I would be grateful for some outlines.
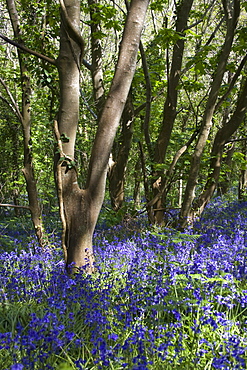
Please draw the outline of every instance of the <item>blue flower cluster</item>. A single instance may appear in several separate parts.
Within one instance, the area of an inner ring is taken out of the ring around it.
[[[5,370],[76,369],[152,370],[175,369],[245,369],[247,365],[247,266],[246,262],[247,240],[247,203],[233,203],[226,205],[218,201],[217,206],[209,207],[200,221],[183,233],[170,229],[141,228],[141,224],[128,230],[119,225],[106,230],[97,229],[95,233],[95,252],[99,271],[94,276],[86,276],[83,272],[71,277],[65,274],[61,251],[57,247],[58,240],[54,239],[52,246],[42,253],[33,252],[32,246],[35,242],[31,240],[26,246],[15,238],[16,250],[8,252],[2,249],[0,256],[0,368]]]

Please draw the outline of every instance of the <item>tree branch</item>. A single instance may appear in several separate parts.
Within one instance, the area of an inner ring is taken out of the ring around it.
[[[179,149],[174,156],[169,168],[166,172],[165,176],[162,181],[159,192],[155,196],[153,199],[146,204],[146,207],[150,207],[154,205],[162,196],[166,188],[167,188],[168,182],[172,175],[175,167],[179,159],[182,155],[188,148],[193,141],[194,141],[197,136],[199,132],[198,128],[192,135],[191,137],[184,146]]]
[[[9,204],[4,204],[0,203],[0,207],[6,207],[19,208],[26,209],[30,211],[30,207],[28,206],[17,205]]]
[[[69,16],[68,15],[66,7],[63,0],[60,0],[60,6],[62,14],[62,17],[65,29],[67,32],[70,38],[76,42],[80,47],[81,48],[80,65],[83,61],[83,57],[85,46],[84,40],[80,33],[80,31],[75,27],[71,21]]]
[[[8,87],[2,78],[0,76],[0,82],[3,86],[6,92],[10,99],[12,104],[10,104],[8,100],[1,96],[0,97],[3,101],[5,101],[15,114],[22,123],[23,118],[18,106],[16,102],[13,97],[13,96],[9,90]]]
[[[83,59],[82,58],[82,63],[88,70],[93,71],[93,67],[92,64],[90,64],[87,60]]]
[[[57,178],[57,189],[59,204],[60,216],[62,224],[62,246],[64,254],[64,258],[67,263],[67,250],[65,240],[67,225],[65,215],[63,196],[62,180],[61,167],[62,164],[61,157],[65,155],[63,152],[61,137],[59,132],[57,120],[54,120],[54,132],[56,139],[60,157],[57,163],[57,168],[56,172]]]
[[[44,60],[49,63],[53,65],[56,65],[56,60],[54,59],[52,59],[31,49],[28,48],[23,45],[20,44],[13,40],[12,40],[0,33],[0,38],[1,38],[8,43],[27,53],[35,56],[39,58],[40,59]]]
[[[152,89],[150,77],[147,62],[146,56],[142,42],[140,41],[139,49],[140,51],[142,62],[142,66],[145,80],[146,90],[145,88],[146,98],[145,113],[143,127],[144,131],[144,135],[148,150],[150,158],[153,158],[153,154],[150,135],[149,128],[150,119],[151,111],[151,104],[152,98],[151,93]]]
[[[212,2],[205,11],[201,18],[200,19],[196,21],[192,24],[185,29],[188,30],[195,27],[196,26],[202,22],[210,9],[211,9],[215,2],[213,0]]]
[[[228,88],[226,92],[220,99],[217,104],[215,109],[217,110],[227,97],[230,93],[234,86],[236,81],[240,74],[244,66],[247,61],[247,53],[242,60],[230,83]]]
[[[211,42],[214,38],[216,34],[223,22],[225,18],[226,17],[222,17],[220,21],[216,26],[214,30],[210,36],[207,42],[201,47],[197,50],[193,57],[195,59],[196,57],[205,47],[209,46]],[[190,68],[191,66],[190,67],[186,66],[181,72],[180,76],[184,75]]]
[[[228,143],[236,142],[247,141],[247,137],[245,138],[233,139],[226,141],[226,145]]]

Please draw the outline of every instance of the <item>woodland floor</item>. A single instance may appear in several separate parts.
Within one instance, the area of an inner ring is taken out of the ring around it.
[[[94,276],[86,276],[83,271],[72,277],[65,273],[59,239],[59,223],[54,216],[46,217],[47,233],[49,242],[45,251],[40,251],[33,236],[29,220],[24,216],[16,218],[9,214],[0,218],[0,369],[20,370],[51,369],[65,370],[80,369],[144,370],[185,369],[246,369],[247,363],[247,203],[224,202],[217,198],[212,206],[208,207],[202,219],[184,233],[167,228],[150,228],[144,219],[131,219],[118,225],[110,226],[110,219],[103,215],[95,233],[94,244],[98,270]]]

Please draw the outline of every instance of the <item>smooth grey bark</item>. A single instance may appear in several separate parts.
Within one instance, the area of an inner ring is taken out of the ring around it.
[[[179,227],[183,229],[189,221],[193,222],[193,214],[190,213],[193,200],[195,195],[195,191],[197,184],[197,180],[199,172],[202,154],[212,126],[212,120],[216,105],[221,85],[226,68],[227,62],[232,46],[234,36],[240,11],[240,1],[236,0],[233,2],[229,0],[222,1],[225,12],[227,30],[224,43],[220,54],[218,63],[212,83],[202,120],[201,128],[198,140],[193,154],[191,158],[190,170],[187,182],[182,206],[179,217]]]
[[[102,50],[101,41],[96,35],[101,32],[101,28],[100,24],[97,20],[97,15],[99,11],[98,5],[100,4],[99,0],[88,0],[88,4],[90,9],[90,17],[91,21],[90,25],[91,31],[91,49],[92,59],[91,72],[93,85],[94,101],[98,119],[99,119],[104,103],[105,99],[105,91],[103,81],[102,56]]]
[[[81,58],[81,51],[82,43],[72,35],[68,41],[68,31],[63,25],[68,19],[63,16],[64,11],[75,28],[79,33],[80,1],[76,0],[66,0],[64,4],[66,9],[62,9],[62,20],[60,50],[57,63],[59,71],[61,102],[58,120],[60,138],[68,138],[62,144],[62,152],[58,161],[57,180],[60,179],[58,186],[60,190],[66,227],[64,234],[64,240],[67,256],[66,262],[68,267],[73,264],[75,268],[85,267],[90,274],[94,269],[94,259],[92,245],[92,239],[94,230],[103,201],[105,192],[105,187],[109,156],[129,91],[135,70],[138,49],[146,12],[148,5],[148,0],[132,0],[128,13],[119,52],[119,56],[111,86],[99,119],[97,130],[91,153],[87,180],[85,189],[80,189],[77,182],[77,174],[73,165],[75,140],[78,122],[79,104],[79,70],[78,65]]]
[[[120,140],[116,144],[117,150],[112,152],[108,168],[109,192],[113,211],[118,211],[121,207],[124,201],[124,188],[125,174],[131,142],[133,130],[132,127],[134,115],[130,96],[129,94],[123,113],[121,120],[122,131]],[[91,70],[93,85],[95,107],[97,113],[98,121],[100,120],[100,116],[104,105],[105,95],[103,79],[102,60],[102,53],[101,40],[95,36],[101,31],[101,27],[97,15],[99,12],[98,6],[99,2],[98,0],[88,0],[91,21],[90,25],[91,29],[91,40],[92,62]]]
[[[136,62],[140,39],[146,12],[148,5],[148,0],[132,0],[127,17],[122,40],[120,47],[119,56],[114,76],[100,119],[98,128],[93,146],[90,160],[89,173],[86,187],[90,189],[92,196],[99,191],[97,190],[104,189],[108,161],[112,146],[120,120],[127,98],[136,67]],[[104,192],[100,191],[99,203],[101,203],[102,197]]]

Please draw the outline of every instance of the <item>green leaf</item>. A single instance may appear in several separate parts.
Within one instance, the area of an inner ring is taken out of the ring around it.
[[[65,363],[60,363],[58,366],[58,370],[73,370],[73,367],[72,367],[66,362],[67,363],[63,362]]]
[[[68,168],[70,169],[74,167],[75,167],[75,160],[74,162],[73,160],[68,163]]]
[[[150,6],[151,9],[155,11],[160,11],[160,12],[164,11],[164,7],[167,3],[167,0],[155,0],[157,1],[153,1]]]

